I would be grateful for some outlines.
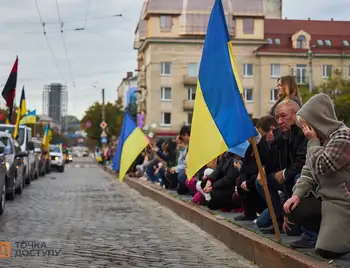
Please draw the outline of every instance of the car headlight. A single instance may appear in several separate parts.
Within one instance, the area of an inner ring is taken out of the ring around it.
[[[59,157],[56,156],[55,159],[57,162],[59,159]]]
[[[10,167],[10,165],[7,161],[5,164],[7,171],[9,171]]]

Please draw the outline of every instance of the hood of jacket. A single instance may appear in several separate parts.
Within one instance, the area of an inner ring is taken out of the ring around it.
[[[337,117],[335,113],[333,102],[329,96],[323,93],[320,93],[310,98],[302,107],[296,114],[300,116],[305,120],[320,134],[326,139],[335,131],[341,126],[344,125],[342,122],[338,121]]]

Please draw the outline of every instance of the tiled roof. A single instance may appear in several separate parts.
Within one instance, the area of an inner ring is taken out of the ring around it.
[[[343,40],[350,42],[350,21],[323,21],[309,20],[265,19],[265,39],[272,39],[274,43],[264,45],[257,50],[259,52],[266,52],[299,53],[307,52],[307,49],[294,49],[292,45],[292,36],[299,31],[303,31],[310,35],[311,39],[311,44],[313,53],[328,54],[350,53],[350,46],[344,46]],[[329,40],[332,44],[329,46],[325,45],[325,40]],[[323,40],[323,45],[318,45],[318,40]],[[275,39],[280,39],[280,44],[275,43]]]

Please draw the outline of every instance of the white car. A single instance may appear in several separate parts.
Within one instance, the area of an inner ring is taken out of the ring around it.
[[[57,168],[59,172],[64,172],[65,165],[65,161],[63,153],[60,146],[58,145],[50,145],[50,153],[51,163],[51,167],[56,168]]]

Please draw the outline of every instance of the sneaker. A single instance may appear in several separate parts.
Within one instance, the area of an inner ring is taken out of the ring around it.
[[[315,248],[316,242],[317,241],[310,240],[304,237],[301,237],[299,240],[292,242],[290,246],[293,248],[301,248],[306,249],[311,248]]]
[[[239,221],[254,221],[256,218],[256,216],[247,216],[243,214],[235,217],[234,216],[234,220]]]

